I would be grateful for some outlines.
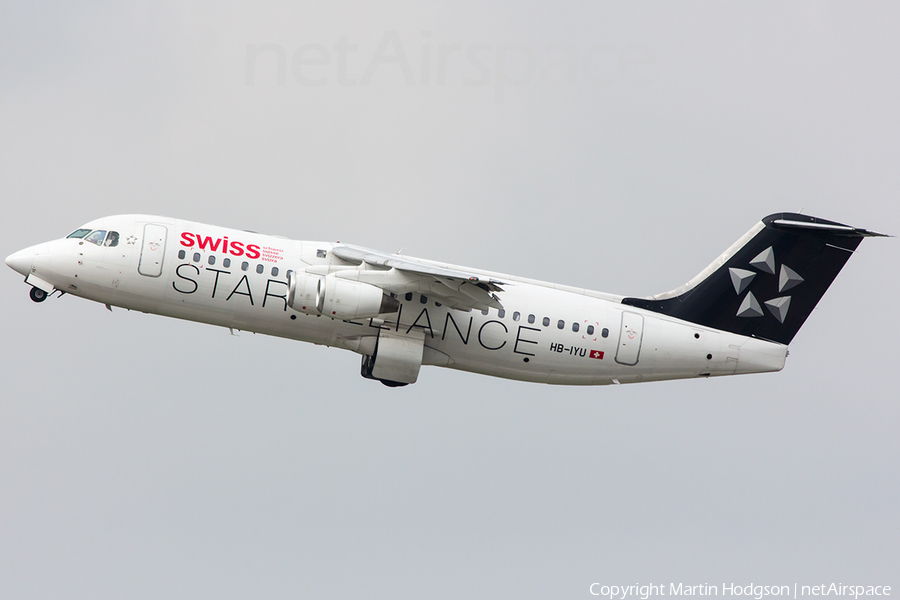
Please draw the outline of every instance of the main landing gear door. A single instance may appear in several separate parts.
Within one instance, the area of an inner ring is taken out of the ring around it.
[[[407,334],[397,333],[384,330],[380,331],[374,357],[363,357],[363,375],[390,384],[401,384],[415,383],[421,366],[424,347],[424,330],[420,328],[415,328]]]
[[[617,353],[615,359],[617,363],[630,366],[638,364],[642,338],[643,320],[642,315],[630,312],[623,312],[622,316]]]
[[[158,277],[161,275],[166,242],[167,228],[161,225],[148,223],[144,226],[144,230],[141,254],[138,268],[138,272],[142,275],[150,277]]]

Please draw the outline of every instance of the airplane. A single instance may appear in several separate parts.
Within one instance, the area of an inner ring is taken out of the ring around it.
[[[765,217],[694,278],[675,290],[648,297],[621,296],[368,249],[350,244],[302,241],[145,214],[112,216],[91,221],[65,237],[26,248],[7,257],[5,263],[26,278],[32,301],[41,302],[54,293],[76,296],[117,307],[346,349],[361,355],[361,375],[394,388],[416,382],[422,365],[433,365],[521,381],[571,385],[603,385],[781,371],[784,366],[789,344],[862,239],[882,234],[802,214],[778,213]]]

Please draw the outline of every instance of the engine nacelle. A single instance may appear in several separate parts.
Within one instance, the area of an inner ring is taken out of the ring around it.
[[[327,316],[346,320],[375,317],[380,314],[396,312],[399,308],[399,301],[387,295],[378,287],[368,284],[337,277],[335,273],[324,276],[292,271],[288,276],[288,305],[293,309],[306,314]]]
[[[287,273],[288,285],[287,304],[293,309],[299,312],[316,315],[321,314],[324,298],[324,277],[301,272],[290,271]]]

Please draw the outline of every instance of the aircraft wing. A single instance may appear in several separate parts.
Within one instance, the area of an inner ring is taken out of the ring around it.
[[[409,292],[424,294],[452,308],[461,310],[503,308],[495,292],[502,292],[504,283],[493,279],[485,279],[475,273],[444,267],[414,258],[389,254],[362,247],[342,244],[334,246],[332,252],[334,256],[347,263],[362,268],[350,271],[338,271],[337,276],[367,283],[379,287],[387,292],[401,295]]]

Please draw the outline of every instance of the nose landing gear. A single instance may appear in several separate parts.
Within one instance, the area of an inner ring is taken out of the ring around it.
[[[41,289],[36,287],[32,287],[29,294],[32,301],[39,303],[44,301],[48,296],[47,292]]]

